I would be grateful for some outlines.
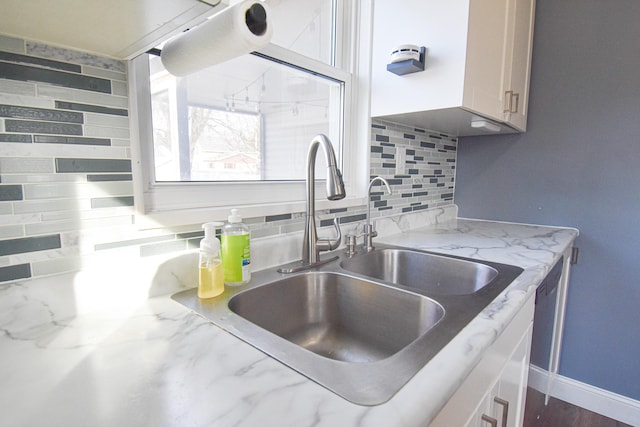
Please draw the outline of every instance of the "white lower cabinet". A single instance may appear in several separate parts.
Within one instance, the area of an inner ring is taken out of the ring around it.
[[[436,427],[466,426],[471,427],[507,427],[522,426],[524,413],[534,310],[534,298],[530,297],[520,311],[494,343],[430,425]]]

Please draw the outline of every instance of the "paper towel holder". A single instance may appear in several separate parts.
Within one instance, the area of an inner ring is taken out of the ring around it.
[[[205,22],[174,37],[167,41],[159,52],[163,66],[170,73],[178,77],[182,77],[236,57],[255,51],[267,45],[270,41],[272,34],[271,23],[268,19],[270,13],[267,5],[259,0],[240,0],[211,17]],[[226,50],[219,48],[226,45]]]
[[[267,30],[267,13],[263,5],[257,2],[252,4],[246,12],[245,17],[245,22],[248,28],[253,34],[257,36],[261,36],[265,34]]]
[[[423,45],[419,49],[419,60],[413,59],[409,59],[402,61],[389,63],[386,67],[387,71],[388,71],[400,76],[425,70],[426,54],[426,49]]]

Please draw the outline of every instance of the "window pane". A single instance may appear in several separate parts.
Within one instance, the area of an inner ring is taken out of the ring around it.
[[[272,10],[272,18],[274,29],[272,43],[328,64],[333,64],[334,40],[332,36],[333,20],[333,0],[266,0]]]
[[[191,181],[213,181],[258,180],[262,179],[261,168],[261,128],[259,115],[217,110],[211,108],[190,106],[188,111],[189,115],[189,129],[191,168]]]
[[[152,94],[152,118],[153,124],[154,156],[156,180],[161,181],[169,181],[174,180],[174,169],[179,174],[179,170],[178,165],[174,165],[173,161],[171,139],[172,141],[169,113],[169,92],[166,90]]]
[[[343,83],[277,62],[252,55],[247,55],[182,78],[176,78],[165,71],[158,57],[150,56],[155,169],[156,181],[242,181],[265,180],[304,180],[306,173],[306,156],[309,143],[317,133],[326,134],[331,140],[338,156],[341,160]],[[323,178],[325,169],[321,167],[316,170],[319,178]]]

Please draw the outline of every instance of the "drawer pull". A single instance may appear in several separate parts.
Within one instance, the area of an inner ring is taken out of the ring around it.
[[[481,417],[481,420],[486,422],[490,424],[491,426],[492,427],[497,427],[498,422],[497,419],[496,419],[485,414],[484,413]]]
[[[502,427],[507,427],[507,423],[509,407],[509,402],[498,397],[494,397],[494,402],[502,406],[503,407],[502,416]]]

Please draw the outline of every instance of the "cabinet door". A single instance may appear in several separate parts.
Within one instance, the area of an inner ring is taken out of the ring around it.
[[[510,7],[515,0],[472,0],[469,5],[469,24],[467,46],[464,95],[464,106],[472,111],[494,119],[498,121],[504,121],[505,94],[508,90],[509,79],[506,73],[510,72],[511,55],[512,41],[510,34],[512,27],[510,22],[511,14]]]
[[[524,407],[526,396],[526,390],[528,375],[531,336],[532,332],[532,325],[531,325],[511,356],[506,363],[498,381],[496,391],[490,402],[492,417],[498,421],[498,426],[506,426],[511,427],[522,426],[524,417]]]
[[[532,47],[535,0],[474,0],[470,2],[467,60],[467,68],[465,72],[465,82],[464,103],[465,107],[491,118],[508,123],[520,130],[526,130],[527,107]]]
[[[528,373],[529,354],[533,322],[534,298],[530,297],[521,310],[485,354],[460,387],[430,424],[431,427],[449,427],[453,426],[476,427],[488,427],[492,425],[513,427],[522,425]],[[504,405],[496,402],[496,398],[509,402],[509,409],[505,420],[503,416]]]
[[[511,0],[510,12],[511,16],[509,20],[511,24],[509,40],[512,45],[509,60],[506,64],[505,81],[506,90],[504,100],[504,120],[516,128],[522,131],[526,130],[532,48],[534,23],[535,0]]]
[[[491,427],[495,424],[499,427],[498,420],[493,413],[494,399],[499,393],[499,383],[495,383],[483,401],[480,407],[467,427]]]

